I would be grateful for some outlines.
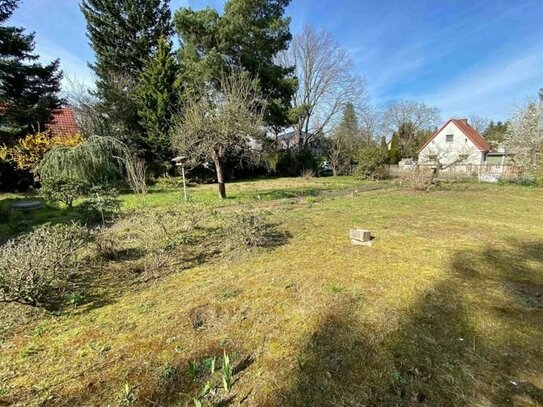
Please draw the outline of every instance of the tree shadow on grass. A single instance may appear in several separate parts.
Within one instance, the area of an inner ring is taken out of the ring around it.
[[[60,208],[48,205],[43,199],[35,197],[27,198],[11,198],[0,200],[0,214],[2,215],[0,219],[0,243],[19,234],[29,232],[35,228],[45,223],[64,223],[72,221],[80,220],[80,214],[75,207],[69,208]],[[27,211],[15,211],[10,209],[13,204],[29,200],[38,201],[43,202],[43,207],[39,209]]]
[[[505,287],[522,282],[525,293],[540,289],[543,276],[543,244],[536,242],[513,242],[505,249],[486,248],[479,252],[458,252],[452,255],[448,277],[431,288],[422,292],[419,299],[400,320],[396,329],[389,325],[385,335],[375,323],[361,321],[356,315],[363,305],[357,305],[345,297],[331,305],[321,325],[308,341],[303,352],[299,356],[297,373],[293,383],[277,393],[267,406],[400,406],[537,405],[543,404],[543,390],[540,384],[543,377],[543,357],[540,346],[543,339],[543,315]],[[504,287],[505,296],[492,297],[497,286]],[[483,330],[487,325],[491,327],[490,331]]]

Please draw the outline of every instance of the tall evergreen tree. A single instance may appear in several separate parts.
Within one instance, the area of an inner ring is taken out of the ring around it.
[[[507,123],[503,123],[500,121],[497,122],[491,121],[487,128],[483,134],[484,138],[494,146],[498,145],[503,142],[505,137],[507,133]]]
[[[328,158],[332,167],[333,175],[335,176],[347,170],[355,159],[358,152],[363,146],[363,141],[358,123],[358,118],[353,103],[347,102],[344,108],[342,120],[333,135],[325,144],[327,147]]]
[[[350,138],[354,139],[360,137],[360,130],[358,122],[358,119],[353,102],[347,102],[344,109],[343,114],[342,120],[339,127],[339,130]]]
[[[141,78],[137,93],[137,100],[140,123],[145,131],[143,139],[147,151],[155,157],[166,161],[172,158],[171,153],[169,135],[172,124],[172,117],[180,109],[181,79],[179,68],[176,58],[172,52],[172,42],[164,38],[160,38],[156,55],[147,62]]]
[[[400,160],[400,146],[398,133],[394,132],[391,141],[389,152],[389,163],[393,165],[397,164]]]
[[[61,86],[62,73],[59,69],[59,60],[54,61],[47,65],[43,65],[37,61],[39,56],[34,53],[34,33],[26,34],[23,28],[9,26],[5,24],[18,6],[19,0],[0,0],[0,102],[2,109],[0,116],[0,132],[3,142],[10,143],[16,138],[24,135],[32,131],[44,130],[51,119],[52,111],[60,107],[64,101],[59,97]]]
[[[114,124],[123,131],[126,141],[143,149],[142,132],[136,99],[136,87],[147,60],[155,54],[160,38],[169,38],[172,33],[169,0],[83,0],[80,7],[87,21],[87,34],[96,57],[96,62],[90,66],[97,75],[97,95],[102,101],[101,109]]]
[[[399,127],[397,134],[399,142],[399,146],[400,158],[410,158],[415,157],[418,145],[417,136],[417,130],[415,126],[410,122],[403,122]]]
[[[187,70],[187,77],[197,86],[201,86],[201,81],[219,83],[222,76],[229,71],[242,69],[258,79],[262,92],[268,101],[265,113],[265,120],[268,125],[276,127],[284,126],[289,123],[288,112],[297,83],[292,74],[294,68],[284,68],[275,62],[275,56],[281,51],[286,49],[292,37],[289,29],[290,19],[284,16],[285,9],[291,0],[230,0],[225,3],[223,16],[213,9],[208,8],[198,11],[183,7],[174,14],[174,26],[182,41],[181,53],[183,64]]]

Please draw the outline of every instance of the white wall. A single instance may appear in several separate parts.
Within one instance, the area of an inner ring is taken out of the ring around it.
[[[436,163],[430,156],[434,155],[438,157],[439,162],[445,166],[457,160],[460,155],[467,155],[467,158],[459,164],[477,165],[483,164],[484,159],[484,155],[453,122],[449,122],[446,127],[441,130],[419,154],[419,163],[424,164]],[[453,137],[453,142],[447,142],[445,136],[452,133]]]

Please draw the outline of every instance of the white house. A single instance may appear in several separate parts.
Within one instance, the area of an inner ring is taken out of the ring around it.
[[[487,155],[492,149],[489,143],[474,129],[469,125],[467,119],[450,119],[418,150],[418,163],[425,165],[439,164],[446,167],[455,164],[466,166],[475,165],[481,165],[485,164]]]

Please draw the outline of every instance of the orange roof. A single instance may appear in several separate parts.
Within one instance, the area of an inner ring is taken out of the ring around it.
[[[53,118],[51,122],[48,127],[52,135],[65,135],[79,133],[79,129],[77,123],[74,110],[70,107],[65,107],[59,109],[53,113]]]
[[[452,121],[472,143],[482,152],[489,152],[492,148],[488,142],[472,127],[468,123],[468,119],[450,119],[436,132],[424,143],[417,153],[419,153]]]

